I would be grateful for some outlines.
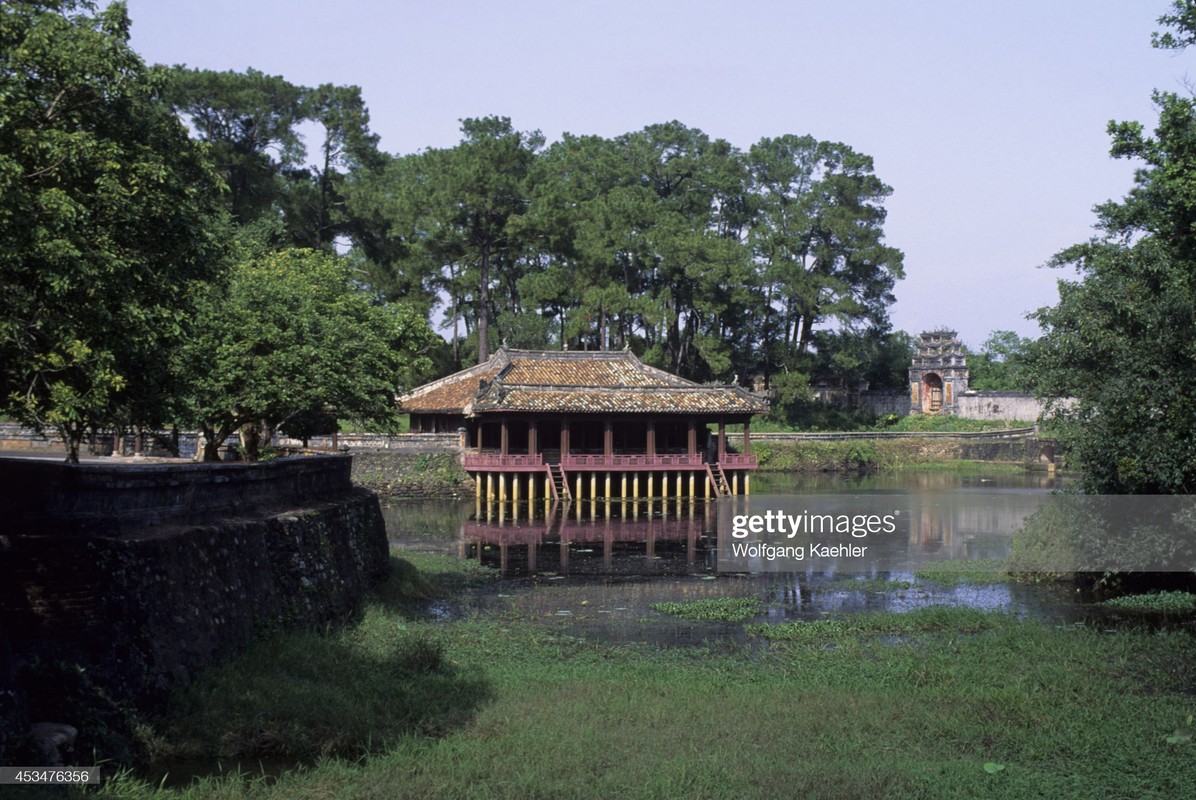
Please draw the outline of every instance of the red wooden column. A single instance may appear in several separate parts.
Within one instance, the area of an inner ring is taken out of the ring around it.
[[[726,453],[726,422],[720,419],[718,425],[717,461],[721,463],[724,461]]]
[[[569,423],[568,419],[563,417],[560,424],[560,453],[562,460],[569,454]]]
[[[504,416],[501,420],[500,449],[500,454],[504,456],[508,455],[509,439],[508,419]]]
[[[483,435],[484,425],[480,419],[476,422],[477,428],[477,450],[479,455],[481,455],[483,451]]]
[[[532,418],[528,425],[528,456],[533,456],[537,453],[538,447],[538,421]]]
[[[697,454],[697,438],[696,421],[691,417],[688,421],[688,434],[687,451],[690,456]]]
[[[647,424],[646,444],[647,454],[650,457],[655,457],[656,453],[656,429],[655,420],[649,420]]]
[[[609,417],[604,420],[604,460],[609,463],[613,454],[613,426],[612,421]]]
[[[745,456],[750,455],[751,451],[750,440],[750,419],[744,422],[743,433],[743,453]]]

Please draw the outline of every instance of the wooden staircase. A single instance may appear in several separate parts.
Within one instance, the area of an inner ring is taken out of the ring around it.
[[[722,470],[720,465],[716,463],[711,464],[707,463],[707,472],[711,482],[714,487],[716,496],[721,497],[730,496],[731,490],[725,475]]]
[[[563,469],[559,462],[548,466],[555,501],[571,501],[572,497],[569,490],[567,478]]]

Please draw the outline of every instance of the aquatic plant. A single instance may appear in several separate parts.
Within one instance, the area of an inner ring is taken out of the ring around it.
[[[739,622],[760,614],[761,601],[757,598],[706,598],[687,602],[661,602],[652,605],[651,609],[686,619],[710,621]]]

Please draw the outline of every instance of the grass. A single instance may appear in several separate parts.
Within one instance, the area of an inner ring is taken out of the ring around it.
[[[758,624],[744,626],[747,633],[772,641],[785,641],[818,644],[840,643],[850,638],[883,635],[902,635],[927,632],[950,631],[957,633],[972,633],[993,628],[1006,621],[1002,615],[965,608],[933,606],[900,613],[877,613],[852,615],[839,618],[799,621],[776,624]]]
[[[1187,613],[1196,612],[1196,594],[1183,591],[1164,591],[1154,593],[1123,596],[1104,601],[1100,605],[1117,609],[1131,611],[1175,613]]]
[[[930,562],[917,569],[914,574],[917,578],[946,584],[977,583],[991,583],[1009,580],[1010,576],[1004,571],[1005,561],[997,559],[952,559]]]
[[[1196,781],[1196,744],[1182,735],[1195,708],[1196,644],[1190,634],[1042,626],[1003,615],[945,607],[744,628],[770,641],[733,651],[595,642],[505,616],[484,614],[443,624],[411,613],[416,596],[488,578],[465,566],[454,578],[449,563],[420,555],[420,569],[404,567],[376,594],[359,628],[331,637],[282,637],[212,671],[188,691],[154,733],[170,746],[200,741],[209,764],[261,743],[260,730],[273,731],[273,744],[308,765],[269,780],[242,776],[210,777],[179,790],[162,790],[128,773],[100,788],[100,797],[243,798],[738,798],[742,797],[885,798],[1166,798],[1186,796]]]
[[[351,629],[331,634],[287,633],[259,641],[232,662],[206,671],[195,684],[176,698],[166,724],[143,731],[143,745],[150,758],[158,762],[210,758],[290,758],[306,762],[322,756],[360,757],[379,750],[410,734],[432,735],[461,724],[490,694],[486,678],[475,671],[461,671],[445,657],[445,646],[435,630],[414,621],[425,600],[490,577],[492,570],[467,562],[461,570],[446,556],[412,554],[414,562],[393,558],[391,577],[373,593],[360,624]]]
[[[947,415],[926,415],[920,414],[901,417],[894,420],[884,419],[876,426],[877,430],[892,432],[977,432],[996,430],[1015,429],[1033,427],[1036,423],[1032,421],[1010,420],[989,420],[969,419]]]
[[[685,602],[664,602],[653,604],[652,609],[685,619],[709,621],[740,622],[758,615],[760,611],[761,602],[758,598],[749,597],[745,598],[708,598]]]

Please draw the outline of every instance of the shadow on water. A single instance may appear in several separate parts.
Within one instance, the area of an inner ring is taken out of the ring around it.
[[[804,495],[823,493],[902,495],[920,511],[904,538],[873,565],[844,572],[820,563],[800,572],[732,573],[717,571],[718,502],[697,500],[583,502],[555,508],[546,504],[405,503],[384,509],[393,546],[456,555],[499,570],[503,580],[430,605],[427,611],[445,620],[480,611],[500,612],[606,641],[643,641],[666,645],[735,644],[743,641],[742,624],[682,621],[651,609],[655,603],[751,596],[761,601],[761,614],[752,621],[812,619],[835,613],[902,611],[937,605],[966,606],[1061,624],[1092,622],[1115,625],[1117,619],[1070,585],[941,581],[916,576],[921,567],[944,559],[1003,560],[1009,555],[1014,531],[1062,481],[1042,473],[980,473],[907,472],[862,476],[758,475],[753,482],[753,494]]]

